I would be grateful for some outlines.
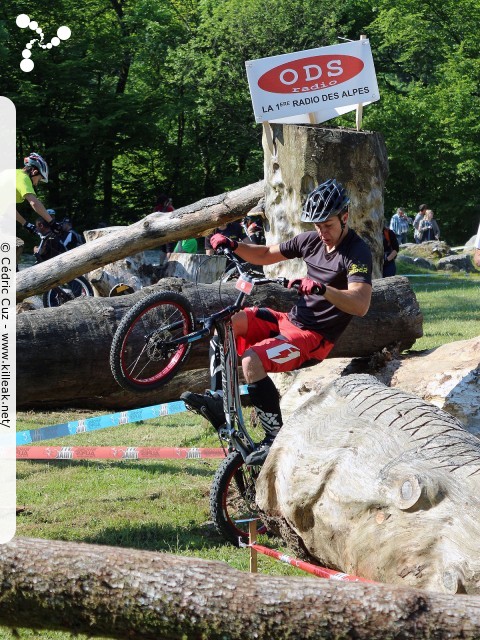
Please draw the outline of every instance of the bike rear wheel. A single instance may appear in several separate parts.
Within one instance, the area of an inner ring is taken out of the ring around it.
[[[255,492],[255,481],[259,471],[254,467],[247,467],[241,454],[233,450],[223,461],[215,474],[210,493],[210,513],[216,529],[218,533],[235,546],[239,546],[239,538],[244,542],[248,542],[249,520],[256,517]]]
[[[94,293],[93,289],[89,281],[82,276],[78,276],[64,285],[55,287],[43,294],[42,300],[44,307],[57,307],[73,299],[81,297],[93,297]]]
[[[115,334],[110,351],[110,363],[112,374],[119,385],[128,390],[145,391],[160,387],[172,378],[188,357],[191,345],[187,342],[174,345],[172,341],[192,332],[194,327],[194,319],[190,302],[182,295],[172,292],[159,292],[146,297],[131,308],[121,321]]]

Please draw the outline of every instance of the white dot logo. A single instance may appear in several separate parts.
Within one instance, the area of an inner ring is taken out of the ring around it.
[[[31,58],[32,54],[31,50],[34,43],[43,49],[51,49],[60,45],[61,42],[68,40],[71,36],[71,31],[69,27],[65,26],[58,27],[56,35],[51,38],[50,42],[44,44],[44,34],[42,29],[36,21],[30,19],[29,15],[21,14],[16,17],[16,23],[19,28],[24,29],[28,28],[37,34],[38,36],[25,45],[25,48],[22,52],[22,60],[20,64],[21,71],[30,72],[34,69],[34,63]]]

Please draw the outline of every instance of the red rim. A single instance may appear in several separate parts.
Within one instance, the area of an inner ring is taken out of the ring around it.
[[[172,301],[170,301],[164,305],[160,305],[155,303],[146,308],[135,320],[131,325],[122,343],[121,356],[121,360],[122,370],[125,378],[138,385],[147,386],[159,381],[170,373],[178,363],[186,352],[188,345],[187,343],[180,345],[172,358],[170,358],[164,368],[154,375],[144,379],[139,379],[129,374],[126,367],[124,352],[125,352],[125,345],[131,333],[140,319],[153,308],[161,306],[167,306],[175,307],[180,313],[184,322],[184,328],[183,333],[185,336],[188,332],[188,318],[182,306]]]

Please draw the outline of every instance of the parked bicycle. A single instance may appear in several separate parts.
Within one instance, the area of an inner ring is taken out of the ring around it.
[[[78,276],[72,280],[57,286],[44,293],[42,297],[43,307],[57,307],[69,301],[79,297],[91,297],[95,295],[91,284],[84,276]],[[43,235],[37,231],[37,234],[40,238],[40,242],[34,255],[37,263],[41,263],[66,251],[66,250],[58,236],[51,231]]]
[[[207,317],[195,319],[190,302],[185,296],[174,292],[166,291],[151,294],[132,307],[119,324],[112,343],[110,357],[111,370],[118,384],[127,390],[144,391],[161,387],[179,371],[188,358],[192,344],[216,332],[219,340],[225,426],[217,431],[226,456],[215,474],[210,493],[210,509],[212,519],[218,532],[235,545],[248,538],[248,522],[256,514],[255,495],[255,482],[261,468],[245,465],[245,459],[255,448],[254,442],[246,426],[242,411],[238,375],[238,360],[233,331],[232,317],[243,308],[247,296],[255,286],[274,283],[287,287],[288,279],[255,277],[243,263],[229,250],[224,251],[235,265],[238,276],[236,288],[240,291],[234,303]]]

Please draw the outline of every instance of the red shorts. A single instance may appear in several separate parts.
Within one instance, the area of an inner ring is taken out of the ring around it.
[[[285,372],[300,368],[302,364],[310,360],[322,361],[332,349],[334,344],[315,331],[299,328],[288,319],[288,314],[257,307],[250,307],[243,310],[247,315],[248,325],[246,336],[237,336],[236,341],[238,354],[242,356],[249,347],[258,355],[266,372]]]

